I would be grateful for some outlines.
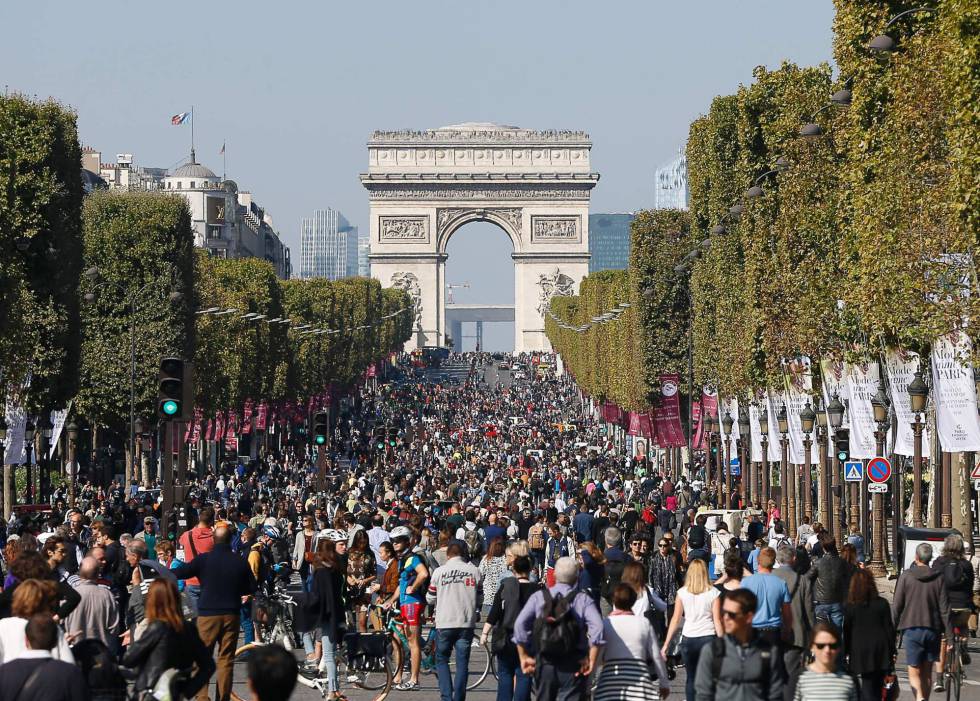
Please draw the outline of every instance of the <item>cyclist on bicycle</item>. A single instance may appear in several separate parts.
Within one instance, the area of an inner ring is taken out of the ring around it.
[[[932,569],[941,573],[949,604],[951,615],[951,626],[962,633],[967,627],[969,617],[973,609],[972,594],[974,579],[973,564],[965,557],[963,537],[952,533],[945,538],[942,555],[933,562]],[[947,639],[940,649],[940,659],[935,666],[936,678],[935,691],[944,691],[944,673],[947,653],[951,646],[951,641]],[[962,665],[970,664],[969,654],[964,651]]]
[[[422,558],[411,550],[412,533],[406,526],[398,526],[391,531],[391,540],[399,561],[399,591],[384,604],[389,608],[398,600],[401,616],[405,626],[405,634],[409,642],[410,660],[410,679],[396,684],[398,690],[418,690],[421,661],[421,628],[424,618],[422,613],[425,601],[427,582],[429,574]]]

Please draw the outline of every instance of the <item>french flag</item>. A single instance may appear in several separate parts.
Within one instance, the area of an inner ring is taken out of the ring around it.
[[[171,121],[172,125],[180,125],[189,119],[191,112],[185,112],[172,116]]]

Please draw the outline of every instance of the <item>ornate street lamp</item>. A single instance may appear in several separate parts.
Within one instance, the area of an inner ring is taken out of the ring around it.
[[[873,496],[872,519],[872,557],[868,567],[873,576],[878,577],[886,576],[887,572],[885,568],[884,557],[884,545],[885,535],[883,494],[876,492]],[[876,452],[878,456],[884,456],[886,432],[890,403],[883,386],[879,385],[877,393],[872,397],[871,401],[875,423]],[[898,516],[898,509],[896,509],[896,516]]]
[[[872,52],[879,54],[889,53],[895,50],[896,45],[894,39],[885,33],[877,36],[870,40],[868,47]],[[886,30],[899,19],[906,16],[922,12],[935,13],[939,10],[935,8],[929,7],[917,7],[902,12],[889,19],[884,28]]]
[[[836,393],[831,400],[827,408],[827,412],[831,428],[835,431],[841,427],[843,416],[845,409]]]
[[[921,496],[922,458],[922,440],[924,425],[922,419],[922,414],[925,410],[928,396],[928,388],[925,382],[921,371],[917,371],[908,387],[911,409],[914,415],[913,428],[914,443],[913,452],[913,490],[912,497],[913,525],[918,528],[923,526]]]
[[[768,412],[764,406],[760,411],[759,416],[759,422],[761,437],[762,461],[761,499],[763,509],[767,509],[770,496],[770,487],[771,479],[768,452],[768,439],[769,435]]]
[[[778,410],[776,418],[779,432],[781,436],[780,442],[782,451],[780,465],[780,512],[784,522],[788,528],[788,534],[791,538],[795,538],[796,525],[794,516],[795,506],[795,496],[794,491],[795,479],[790,479],[791,469],[789,463],[788,419],[786,405],[782,404]]]
[[[751,508],[753,501],[758,502],[758,481],[755,477],[753,464],[751,460],[751,426],[749,414],[744,404],[740,403],[738,418],[738,423],[740,434],[738,444],[741,450],[741,457],[743,481],[743,492],[746,505]]]
[[[812,519],[812,498],[811,449],[812,443],[811,436],[817,416],[811,405],[808,400],[800,415],[801,425],[804,435],[803,443],[804,453],[804,483],[803,506],[804,514],[807,518]]]
[[[77,438],[79,434],[79,427],[73,419],[65,428],[66,433],[68,440],[68,468],[69,487],[68,504],[69,508],[74,508],[77,470],[75,463]]]

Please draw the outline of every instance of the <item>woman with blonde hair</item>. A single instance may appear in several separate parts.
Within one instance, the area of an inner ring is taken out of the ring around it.
[[[714,601],[720,596],[720,592],[710,583],[706,566],[702,560],[694,559],[689,564],[683,587],[678,590],[673,613],[662,648],[662,654],[666,655],[671,641],[683,622],[681,652],[686,670],[696,670],[701,651],[716,635],[721,636],[722,632],[716,625],[712,612]],[[686,697],[687,701],[695,701],[694,674],[687,674]]]
[[[152,691],[166,670],[175,669],[181,677],[178,686],[182,698],[190,698],[204,686],[215,669],[215,663],[199,636],[196,626],[187,623],[183,618],[179,592],[174,581],[159,577],[150,584],[144,601],[146,628],[140,637],[130,645],[122,661],[122,666],[137,670],[134,686],[137,697],[144,692]]]
[[[28,620],[36,614],[54,614],[58,603],[57,587],[54,581],[46,579],[32,579],[21,581],[13,592],[11,607],[11,616],[0,619],[0,664],[8,662],[26,652],[25,630]],[[59,635],[57,646],[51,652],[53,659],[74,663],[74,658],[63,633]]]

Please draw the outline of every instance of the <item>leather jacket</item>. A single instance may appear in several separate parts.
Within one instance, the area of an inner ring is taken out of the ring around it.
[[[851,576],[851,565],[835,554],[827,553],[815,561],[806,576],[814,582],[813,596],[815,604],[843,604],[846,598]]]
[[[150,622],[140,637],[130,645],[122,661],[124,667],[137,669],[134,686],[136,693],[152,688],[165,670],[174,668],[190,675],[180,684],[183,697],[190,698],[205,684],[215,670],[216,664],[202,642],[194,625],[186,621],[182,632],[177,632],[161,621],[156,620]],[[197,668],[194,674],[190,677],[191,668],[195,663]]]

